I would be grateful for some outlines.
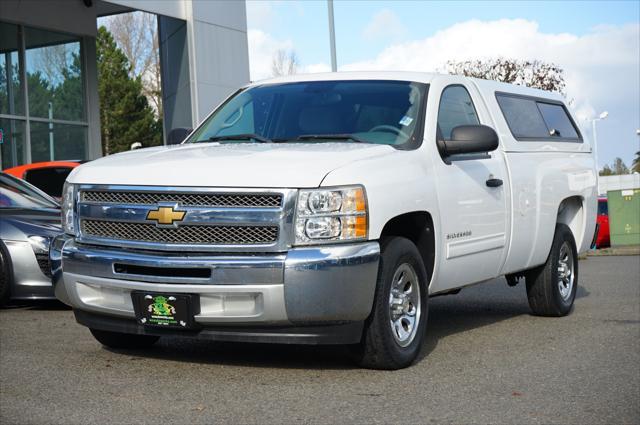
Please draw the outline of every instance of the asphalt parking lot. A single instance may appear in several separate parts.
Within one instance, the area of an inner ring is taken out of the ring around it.
[[[640,256],[592,257],[580,262],[581,283],[572,315],[559,319],[530,316],[523,284],[510,289],[502,279],[465,289],[459,295],[433,298],[430,304],[428,337],[421,360],[414,366],[394,373],[355,369],[340,347],[318,347],[212,343],[172,339],[162,341],[149,351],[108,351],[95,342],[87,330],[74,322],[72,312],[54,304],[18,306],[0,310],[0,423],[205,423],[220,422],[245,423],[561,423],[640,423]]]

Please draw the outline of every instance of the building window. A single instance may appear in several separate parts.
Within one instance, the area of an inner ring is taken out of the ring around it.
[[[0,129],[2,136],[0,147],[2,169],[30,162],[75,159],[86,159],[88,132],[84,64],[81,38],[71,35],[0,22],[0,101]]]

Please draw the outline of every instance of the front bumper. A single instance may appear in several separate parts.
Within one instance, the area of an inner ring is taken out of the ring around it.
[[[51,248],[53,279],[56,297],[74,308],[79,322],[91,327],[133,333],[150,333],[136,323],[131,294],[133,290],[198,294],[200,299],[200,313],[193,317],[201,329],[198,336],[208,335],[215,339],[265,341],[280,341],[279,335],[285,335],[287,340],[299,335],[301,341],[329,342],[327,326],[341,329],[354,323],[362,323],[370,313],[373,302],[380,250],[377,242],[298,248],[277,254],[225,255],[145,252],[83,245],[63,236],[55,240]]]
[[[53,290],[50,278],[44,274],[39,265],[38,260],[29,242],[23,241],[18,241],[4,240],[8,256],[11,262],[13,282],[11,290],[11,299],[22,300],[55,299]]]

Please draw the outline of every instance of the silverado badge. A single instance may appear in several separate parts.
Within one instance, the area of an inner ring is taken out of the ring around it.
[[[185,211],[177,211],[172,207],[159,207],[155,210],[149,211],[146,217],[147,220],[155,220],[157,224],[164,225],[171,225],[175,222],[181,221],[184,217],[186,213]]]

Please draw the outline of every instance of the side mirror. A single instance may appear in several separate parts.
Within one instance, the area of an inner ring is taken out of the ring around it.
[[[189,128],[174,128],[168,133],[167,140],[167,145],[173,145],[180,144],[193,130]]]
[[[445,157],[458,154],[463,154],[484,153],[496,150],[499,145],[497,133],[490,127],[482,125],[462,125],[454,128],[451,133],[451,140],[442,141],[438,142],[441,152]]]

